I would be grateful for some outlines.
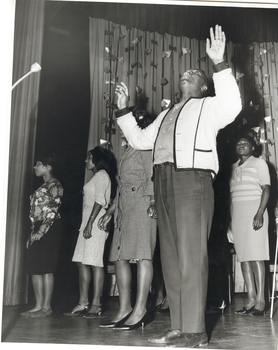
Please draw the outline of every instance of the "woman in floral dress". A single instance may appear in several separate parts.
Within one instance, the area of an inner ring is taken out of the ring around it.
[[[59,181],[55,178],[54,173],[57,163],[56,156],[53,154],[37,161],[34,168],[36,176],[43,178],[44,182],[34,193],[30,198],[30,209],[31,233],[27,241],[26,272],[31,276],[36,302],[35,307],[28,311],[20,315],[27,317],[44,317],[52,315],[51,302],[54,285],[54,274],[56,270],[62,234],[62,226],[60,218],[59,210],[63,193],[63,188]]]

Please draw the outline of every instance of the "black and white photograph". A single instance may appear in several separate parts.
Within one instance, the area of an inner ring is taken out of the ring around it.
[[[278,350],[278,40],[278,0],[212,1],[148,1],[6,0],[1,3],[1,136],[1,254],[1,347],[6,348],[87,348],[184,348],[262,350]]]

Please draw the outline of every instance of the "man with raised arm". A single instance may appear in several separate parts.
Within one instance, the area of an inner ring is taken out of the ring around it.
[[[130,145],[136,149],[153,149],[153,154],[155,199],[160,240],[161,258],[164,280],[170,307],[171,329],[149,339],[150,343],[182,347],[207,346],[208,340],[205,325],[205,315],[208,275],[208,262],[207,243],[211,228],[214,206],[213,180],[219,170],[216,142],[217,132],[233,121],[241,110],[241,100],[238,86],[230,68],[224,60],[226,38],[221,26],[216,25],[214,30],[210,27],[210,38],[206,42],[206,51],[213,64],[214,71],[213,78],[216,96],[204,98],[208,85],[206,75],[200,69],[191,69],[183,73],[179,81],[180,102],[161,112],[151,125],[142,130],[138,126],[128,107],[128,90],[126,85],[121,82],[116,88],[118,110],[116,114],[118,124],[124,133]]]

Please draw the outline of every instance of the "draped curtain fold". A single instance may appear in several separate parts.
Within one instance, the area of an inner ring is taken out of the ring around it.
[[[123,151],[114,115],[116,100],[114,91],[117,82],[123,82],[128,86],[130,97],[129,106],[136,105],[146,110],[155,117],[170,103],[175,103],[179,99],[178,82],[181,73],[190,68],[201,68],[208,76],[212,75],[212,65],[206,54],[205,40],[190,39],[183,36],[178,37],[173,35],[145,31],[135,28],[130,28],[108,21],[94,18],[90,18],[90,69],[91,91],[91,114],[88,149],[100,144],[100,139],[106,141],[118,159]],[[232,67],[233,45],[230,41],[227,45],[227,59]]]
[[[9,164],[8,191],[6,237],[3,301],[4,305],[15,305],[27,302],[27,279],[24,269],[24,256],[25,246],[27,238],[30,233],[30,226],[28,217],[29,211],[29,197],[31,193],[32,185],[32,173],[36,128],[40,75],[41,74],[37,73],[30,76],[14,88],[12,95],[10,135]],[[13,84],[15,82],[30,70],[31,65],[35,62],[41,64],[42,46],[44,19],[45,1],[27,0],[16,1],[14,48]]]

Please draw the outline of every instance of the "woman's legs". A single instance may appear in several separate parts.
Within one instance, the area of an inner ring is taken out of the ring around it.
[[[35,312],[41,310],[41,309],[43,306],[44,291],[43,290],[43,275],[32,275],[31,278],[35,296],[36,304],[34,308],[28,311],[29,312]]]
[[[47,310],[51,310],[51,302],[53,293],[54,285],[54,277],[53,273],[48,273],[50,274],[46,274],[42,275],[43,285],[43,291],[44,293],[42,309],[43,308]]]
[[[90,266],[77,262],[78,269],[79,273],[79,304],[81,305],[76,305],[71,312],[83,310],[85,308],[81,306],[86,306],[89,304],[88,297],[89,289],[91,278],[91,273]]]
[[[115,264],[115,268],[116,280],[118,288],[119,294],[119,301],[120,307],[117,313],[113,319],[112,322],[117,322],[124,318],[126,315],[132,311],[130,292],[131,284],[131,271],[129,262],[125,260],[120,260],[113,263]]]
[[[102,267],[95,266],[91,266],[93,273],[93,298],[91,307],[89,311],[89,313],[96,313],[100,311],[101,303],[101,299],[105,277],[105,275],[104,268]]]
[[[246,286],[248,299],[247,298],[247,303],[246,303],[244,308],[249,309],[255,305],[256,301],[256,289],[255,284],[254,273],[253,269],[252,262],[248,261],[244,262],[241,262],[241,268],[243,276],[244,281]]]
[[[257,293],[256,297],[255,306],[256,309],[262,311],[265,309],[265,297],[264,293],[265,279],[265,265],[264,261],[251,261],[254,274],[256,286]]]
[[[136,302],[132,313],[128,319],[125,323],[127,325],[132,325],[140,321],[145,314],[146,310],[147,299],[149,294],[153,276],[153,265],[151,260],[141,260],[137,262],[137,289]]]

